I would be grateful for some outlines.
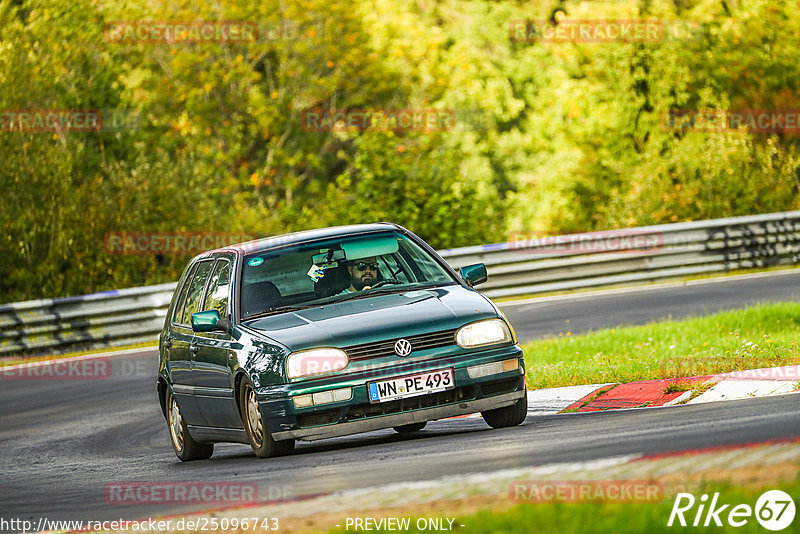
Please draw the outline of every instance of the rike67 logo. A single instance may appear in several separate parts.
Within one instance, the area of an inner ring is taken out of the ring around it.
[[[780,531],[786,529],[793,522],[796,512],[795,504],[792,498],[785,492],[778,490],[770,490],[762,494],[756,502],[755,507],[745,504],[722,503],[719,492],[713,494],[709,502],[709,495],[703,494],[698,500],[691,493],[678,493],[666,526],[687,526],[698,527],[721,526],[741,527],[749,523],[754,516],[756,520],[763,528],[773,531]]]

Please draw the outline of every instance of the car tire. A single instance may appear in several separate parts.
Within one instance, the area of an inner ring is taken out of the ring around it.
[[[180,411],[177,400],[169,389],[167,389],[165,407],[166,405],[166,417],[171,440],[174,450],[178,458],[182,461],[191,461],[211,458],[214,448],[214,443],[201,443],[194,440],[190,434]]]
[[[240,388],[240,406],[244,427],[251,447],[258,458],[268,458],[289,455],[295,448],[295,439],[275,441],[272,437],[261,413],[252,383],[245,377]]]
[[[513,405],[501,408],[481,412],[482,418],[493,428],[502,428],[520,425],[526,419],[527,413],[527,390],[525,390],[524,396],[516,401]]]
[[[422,422],[418,423],[413,423],[405,425],[392,427],[395,431],[401,434],[413,433],[422,430],[426,426],[427,422]]]

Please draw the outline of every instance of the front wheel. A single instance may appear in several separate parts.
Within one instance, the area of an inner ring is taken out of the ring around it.
[[[275,441],[272,437],[260,411],[257,398],[253,387],[249,380],[245,379],[241,389],[240,406],[246,432],[251,446],[256,456],[260,458],[266,458],[289,455],[293,450],[295,445],[294,439]]]
[[[189,433],[176,399],[168,388],[166,397],[167,419],[172,444],[177,457],[182,461],[190,461],[211,458],[214,448],[214,443],[202,443],[195,441]]]
[[[527,389],[524,396],[516,401],[513,405],[492,410],[488,410],[481,413],[485,421],[493,428],[500,428],[516,426],[522,423],[525,419],[527,415]]]

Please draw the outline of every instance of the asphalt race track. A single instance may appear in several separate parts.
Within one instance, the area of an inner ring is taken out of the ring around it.
[[[459,473],[478,472],[562,462],[576,462],[637,453],[650,454],[800,437],[800,413],[795,395],[666,408],[529,417],[521,427],[492,431],[481,419],[456,419],[430,423],[423,432],[403,437],[390,430],[317,442],[300,442],[293,456],[258,461],[247,446],[235,444],[218,445],[211,460],[182,464],[174,455],[155,395],[156,356],[154,350],[114,357],[112,377],[102,380],[3,380],[0,391],[0,518],[109,520],[169,515],[197,509],[141,504],[130,506],[108,505],[104,498],[104,487],[109,483],[128,482],[231,481],[257,483],[260,499],[292,498],[407,481],[422,481]],[[570,329],[573,333],[592,328],[710,312],[759,301],[800,299],[800,273],[560,300],[541,305],[533,303],[503,307],[523,340]]]

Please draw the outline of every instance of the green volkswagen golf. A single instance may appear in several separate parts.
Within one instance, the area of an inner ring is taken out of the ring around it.
[[[314,440],[389,428],[401,433],[421,431],[428,421],[480,412],[488,425],[497,428],[522,424],[527,414],[523,353],[507,320],[491,301],[472,288],[488,278],[484,264],[474,264],[454,271],[429,245],[406,229],[390,223],[320,229],[263,239],[207,252],[192,259],[179,280],[159,341],[160,360],[157,391],[175,452],[182,461],[210,458],[215,442],[247,443],[260,458],[290,454],[297,439]]]

